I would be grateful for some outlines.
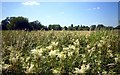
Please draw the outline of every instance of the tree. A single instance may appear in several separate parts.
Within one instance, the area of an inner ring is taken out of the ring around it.
[[[10,18],[8,16],[6,19],[1,21],[1,26],[2,30],[7,30],[7,26],[10,22]]]
[[[96,29],[96,25],[91,25],[90,28],[91,30],[95,30]]]
[[[114,28],[112,26],[108,26],[104,28],[106,28],[106,30],[112,30]]]
[[[31,30],[40,30],[44,28],[44,27],[37,19],[36,21],[30,22],[29,25]]]
[[[30,28],[29,24],[28,19],[20,16],[21,17],[10,17],[10,22],[7,26],[7,29],[14,30],[22,30],[29,29]]]
[[[64,28],[64,30],[67,30],[68,29],[65,25]]]
[[[76,30],[78,30],[79,26],[80,25],[76,26],[73,28]]]
[[[120,29],[120,25],[119,25],[114,28],[116,29]]]
[[[48,27],[49,30],[53,30],[51,29],[56,30],[62,30],[62,28],[59,24],[55,24],[51,25],[51,23]]]
[[[68,27],[68,30],[74,30],[73,24],[70,24],[72,25]]]
[[[100,30],[106,27],[102,24],[98,24],[97,29]]]

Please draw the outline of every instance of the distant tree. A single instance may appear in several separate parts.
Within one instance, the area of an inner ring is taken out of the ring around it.
[[[91,30],[95,30],[96,29],[96,25],[91,25],[90,28]]]
[[[7,26],[7,29],[14,30],[20,30],[29,29],[29,24],[28,19],[21,16],[19,17],[10,17],[10,22]]]
[[[73,27],[73,24],[71,24],[71,27]]]
[[[120,25],[119,25],[114,28],[116,29],[120,29]]]
[[[76,30],[78,30],[79,26],[80,25],[76,26],[73,28]]]
[[[8,16],[7,18],[1,21],[1,26],[2,30],[7,30],[7,26],[10,22],[10,18]]]
[[[68,30],[75,30],[73,26],[73,24],[70,24],[72,25],[68,27]]]
[[[98,24],[97,29],[100,30],[105,28],[106,27],[102,24]]]
[[[105,26],[106,30],[111,30],[115,28],[111,26],[107,26],[106,28]]]
[[[55,24],[51,25],[51,23],[48,27],[49,30],[53,30],[51,29],[56,30],[62,30],[62,28],[59,24]]]
[[[29,23],[30,29],[35,30],[39,30],[44,29],[44,26],[37,20]]]
[[[64,30],[67,30],[68,29],[65,25],[64,28]]]

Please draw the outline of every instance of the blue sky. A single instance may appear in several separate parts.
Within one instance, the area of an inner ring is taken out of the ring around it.
[[[74,26],[79,25],[87,25],[89,26],[95,24],[101,24],[101,23],[107,26],[117,26],[118,22],[118,3],[116,2],[39,2],[31,1],[33,2],[28,1],[30,2],[2,2],[2,19],[5,19],[6,17],[17,16],[23,16],[29,19],[29,21],[34,21],[36,20],[40,21],[43,25],[48,26],[50,24],[60,24],[62,26],[71,26],[69,25],[74,24]]]

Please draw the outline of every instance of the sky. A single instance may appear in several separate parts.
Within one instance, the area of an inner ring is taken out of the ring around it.
[[[37,20],[41,22],[43,25],[48,26],[50,24],[60,24],[62,26],[70,26],[72,23],[74,26],[81,25],[85,25],[89,26],[94,24],[98,25],[99,24],[103,24],[107,26],[114,26],[114,27],[118,25],[118,2],[40,2],[32,1],[28,1],[26,2],[2,2],[2,19],[5,19],[6,17],[21,16],[28,18],[30,22],[33,21]]]

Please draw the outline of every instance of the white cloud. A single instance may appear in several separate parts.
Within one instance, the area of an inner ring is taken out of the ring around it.
[[[89,10],[98,10],[102,8],[99,7],[96,7],[92,8],[87,9]]]
[[[37,2],[35,1],[27,1],[29,2],[24,2],[21,4],[30,6],[37,5],[41,5]]]

